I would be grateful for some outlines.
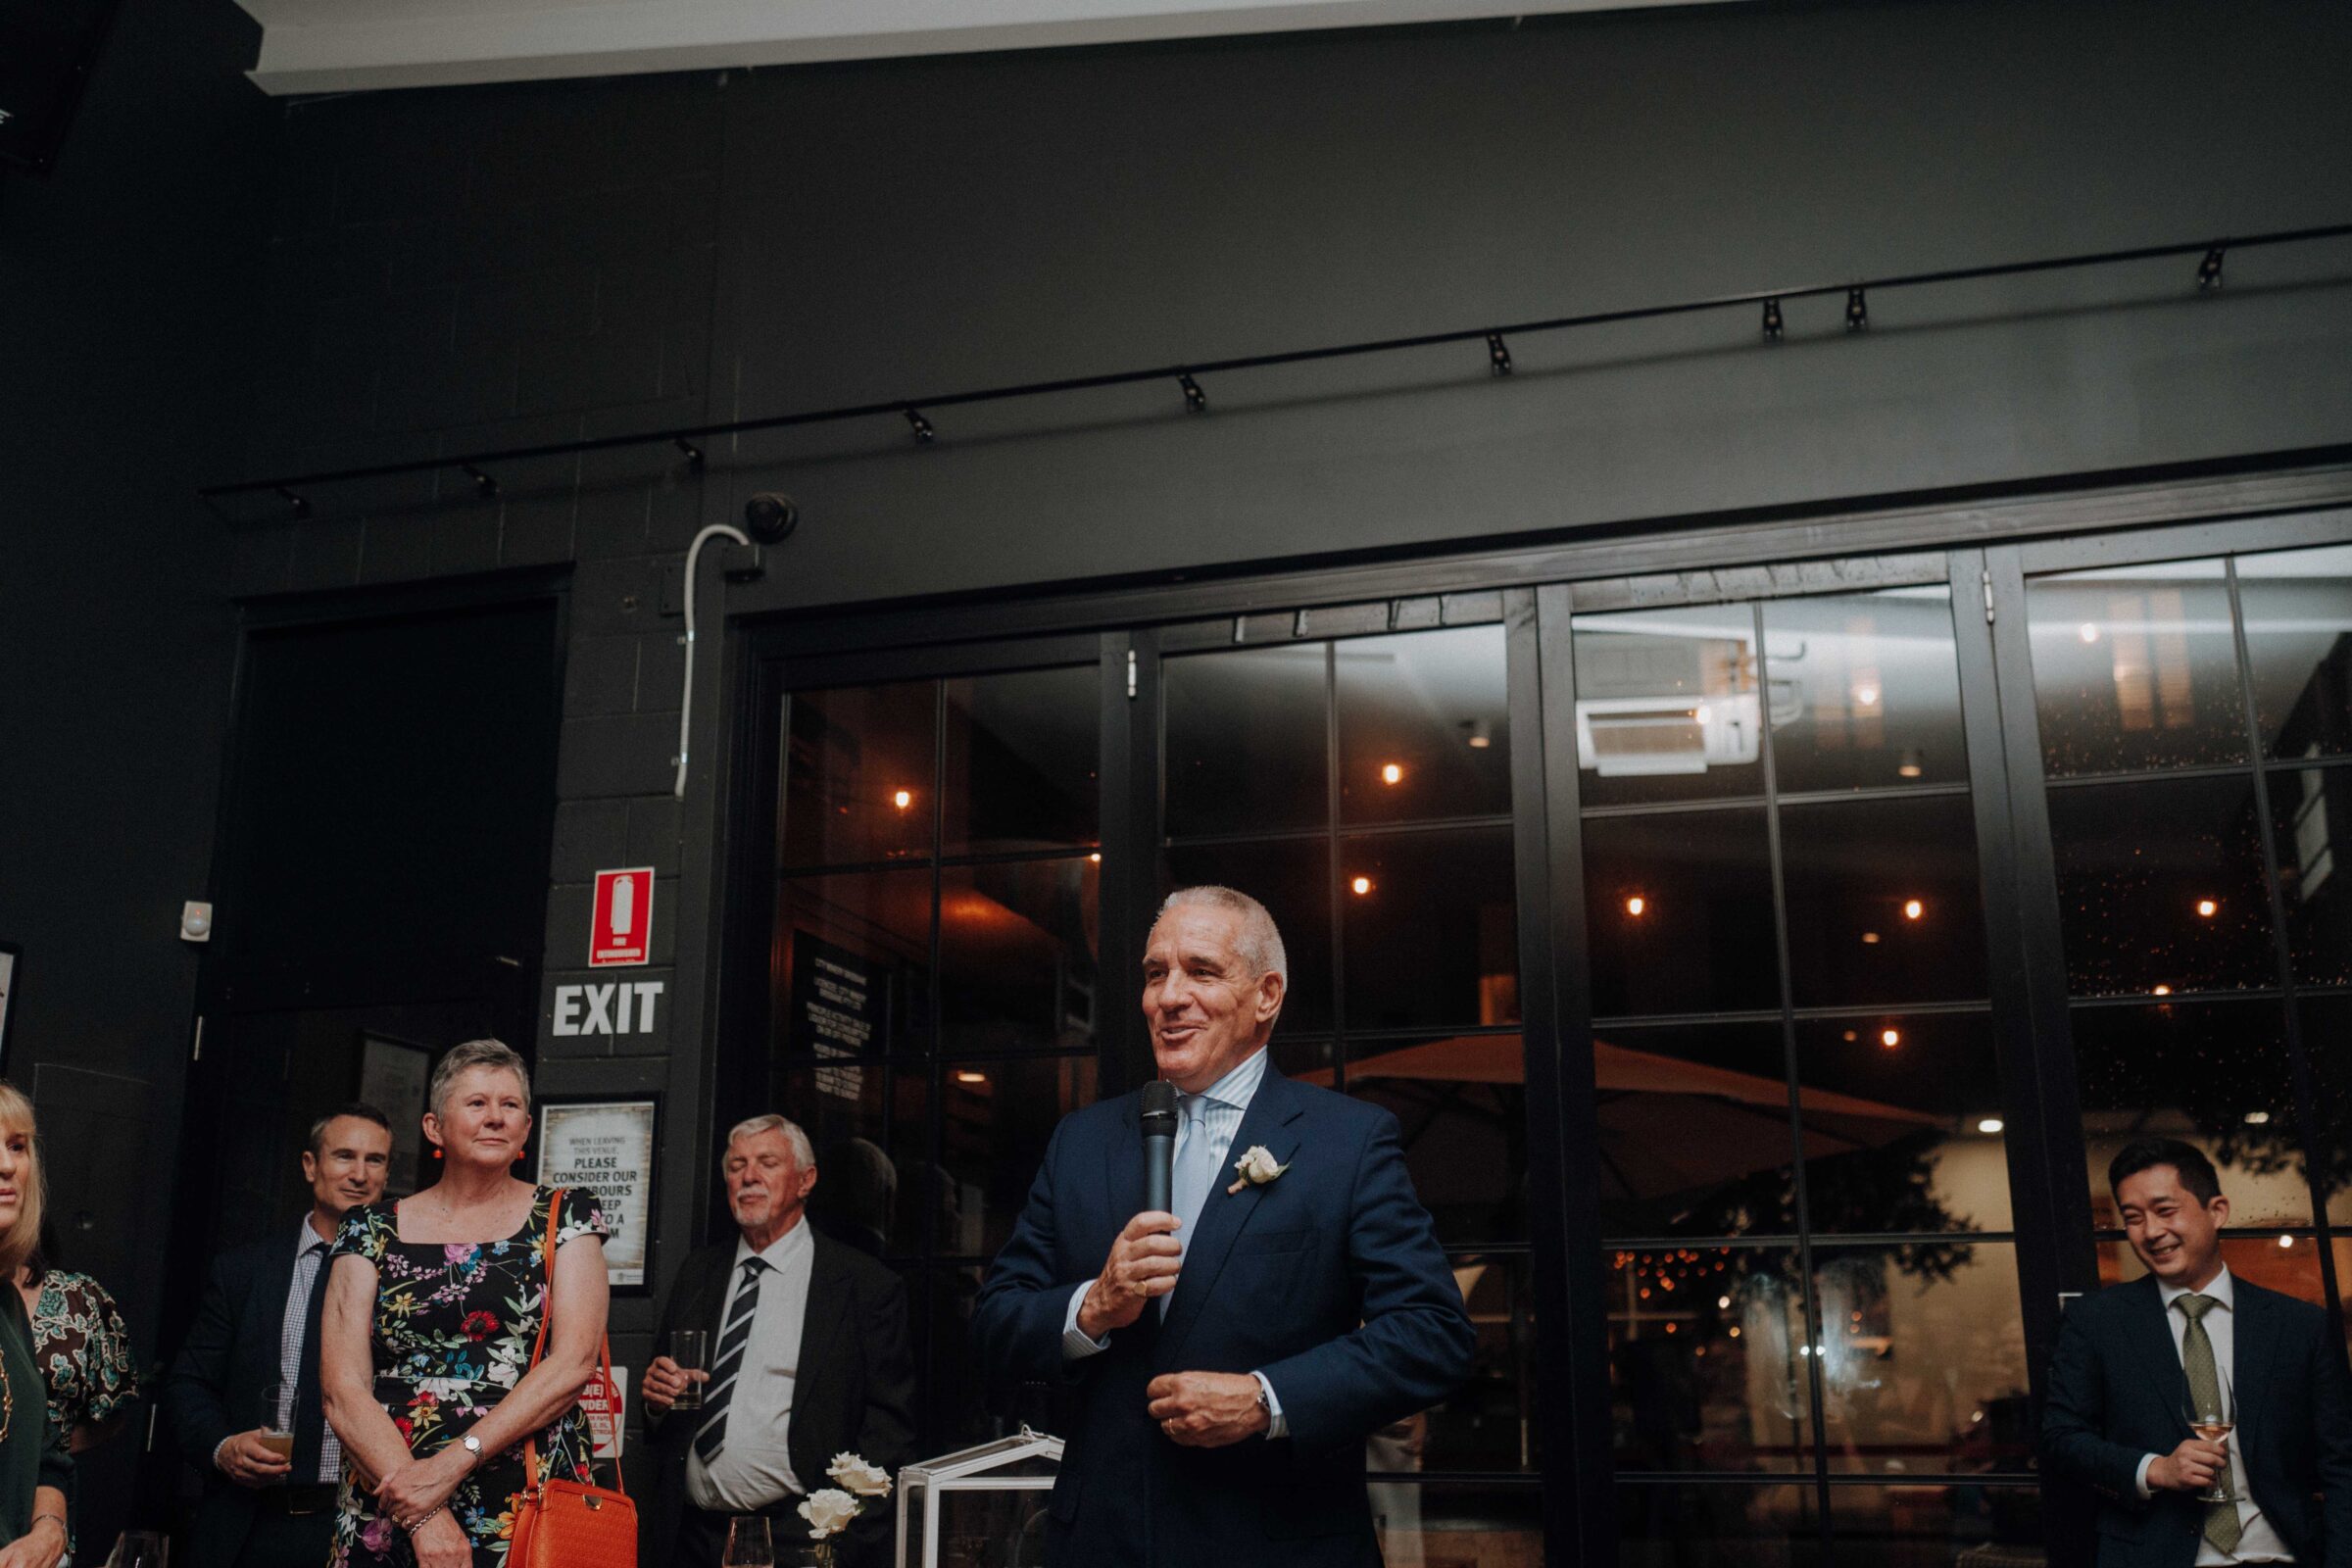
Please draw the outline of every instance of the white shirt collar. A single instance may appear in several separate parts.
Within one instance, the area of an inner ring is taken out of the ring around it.
[[[1262,1047],[1200,1093],[1200,1098],[1246,1111],[1262,1083],[1268,1063],[1268,1048]]]
[[[782,1273],[788,1263],[804,1252],[812,1250],[813,1241],[805,1212],[786,1233],[756,1253],[748,1239],[740,1233],[733,1265],[738,1269],[752,1256],[759,1255],[771,1271]]]
[[[2234,1312],[2234,1297],[2232,1276],[2225,1263],[2215,1279],[2200,1291],[2193,1292],[2184,1287],[2177,1287],[2158,1282],[2162,1306],[2169,1313],[2177,1299],[2185,1295],[2197,1294],[2213,1298],[2224,1310]]]
[[[311,1211],[306,1209],[299,1224],[299,1239],[295,1251],[297,1262],[314,1247],[332,1247],[331,1238],[320,1238],[311,1223],[312,1216]]]

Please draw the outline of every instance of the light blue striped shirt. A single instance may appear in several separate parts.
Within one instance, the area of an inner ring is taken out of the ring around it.
[[[1268,1062],[1268,1050],[1261,1048],[1197,1096],[1185,1095],[1179,1097],[1180,1121],[1174,1152],[1180,1160],[1195,1126],[1195,1103],[1199,1103],[1198,1119],[1209,1141],[1212,1170],[1223,1174],[1232,1147],[1249,1107],[1263,1081]],[[1078,1318],[1092,1280],[1078,1286],[1069,1300],[1062,1343],[1064,1359],[1076,1360],[1108,1348],[1108,1334],[1100,1340],[1090,1338],[1078,1327]],[[1269,1440],[1287,1436],[1287,1426],[1278,1397],[1262,1373],[1253,1372],[1267,1400],[1270,1415]],[[1212,1176],[1211,1193],[1219,1183]]]

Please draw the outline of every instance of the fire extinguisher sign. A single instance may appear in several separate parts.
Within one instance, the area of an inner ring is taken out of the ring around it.
[[[653,912],[654,869],[649,867],[598,871],[596,878],[589,963],[591,967],[641,965],[649,961]]]

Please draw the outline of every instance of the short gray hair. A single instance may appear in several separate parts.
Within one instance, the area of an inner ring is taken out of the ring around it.
[[[449,1051],[434,1068],[428,1086],[427,1106],[434,1115],[439,1116],[457,1079],[464,1073],[475,1068],[487,1068],[509,1072],[517,1079],[525,1111],[530,1110],[531,1087],[527,1066],[522,1056],[501,1041],[485,1038],[466,1042]]]
[[[1208,884],[1180,888],[1169,894],[1159,909],[1161,917],[1183,906],[1208,906],[1239,914],[1242,922],[1234,940],[1237,955],[1258,974],[1274,974],[1288,984],[1287,954],[1275,921],[1262,904],[1250,895],[1225,886]]]
[[[814,1169],[816,1164],[811,1144],[804,1130],[797,1124],[780,1114],[766,1113],[746,1119],[730,1129],[725,1145],[730,1148],[736,1140],[756,1137],[771,1132],[780,1132],[786,1139],[793,1152],[795,1162],[804,1168]]]

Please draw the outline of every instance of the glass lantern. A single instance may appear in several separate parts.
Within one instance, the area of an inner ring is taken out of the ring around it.
[[[1040,1568],[1044,1560],[1044,1533],[1050,1494],[1058,1473],[1064,1441],[1024,1428],[1016,1435],[901,1468],[897,1492],[898,1568]]]

